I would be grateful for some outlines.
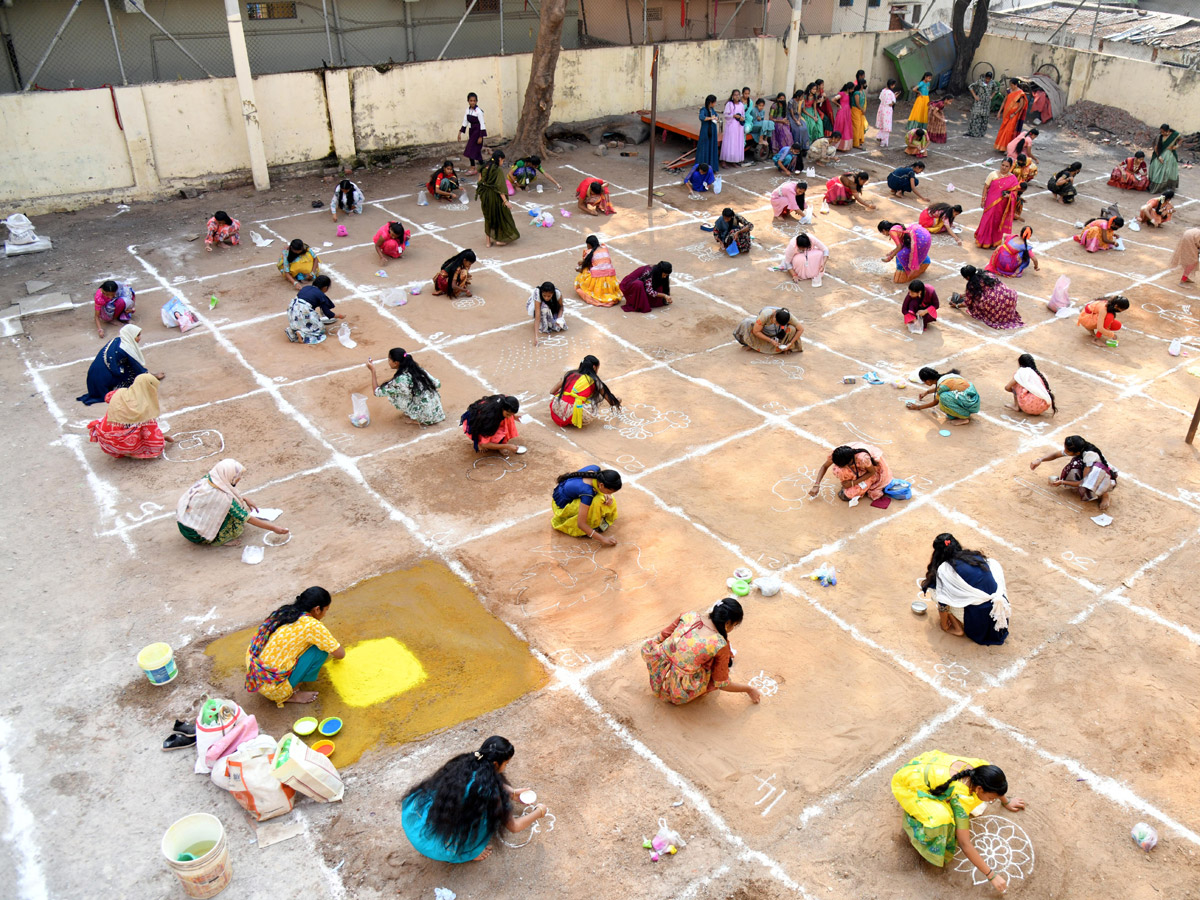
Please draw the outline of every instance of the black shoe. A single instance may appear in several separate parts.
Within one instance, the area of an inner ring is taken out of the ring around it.
[[[171,734],[168,738],[163,741],[162,748],[165,751],[170,751],[184,749],[194,746],[196,743],[196,735],[176,733]]]
[[[196,732],[195,721],[190,721],[176,720],[173,727],[173,732],[181,734],[194,736]]]

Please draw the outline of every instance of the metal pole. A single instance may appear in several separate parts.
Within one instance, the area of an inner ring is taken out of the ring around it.
[[[346,66],[346,60],[345,49],[342,34],[342,29],[338,4],[338,0],[330,0],[331,4],[334,21],[334,30],[336,38],[339,61],[339,65]]]
[[[646,0],[642,0],[643,12],[643,30],[642,43],[644,46],[647,42],[648,24],[648,12]]]
[[[657,91],[658,77],[659,47],[656,43],[653,48],[651,79],[652,84],[650,133],[648,161],[649,175],[647,199],[647,208],[652,208],[654,197],[655,153],[655,136],[657,121]],[[1200,406],[1198,406],[1197,416],[1200,417]]]
[[[109,2],[109,0],[102,0],[108,20],[113,40],[119,69],[123,85],[128,86],[128,82],[124,68],[117,36]]]
[[[1088,0],[1081,0],[1066,18],[1055,30],[1047,40],[1046,44],[1053,44],[1055,38],[1067,25],[1075,14]]]
[[[864,13],[863,32],[867,32],[868,19],[870,10],[870,4],[868,0],[865,5]]]
[[[412,22],[409,2],[403,2],[407,54],[406,60],[411,62],[416,60],[412,29]]]
[[[732,24],[741,8],[745,4],[746,0],[742,0],[735,9],[733,14],[726,24],[721,30],[716,39],[721,39],[723,35],[730,25]]]
[[[269,174],[254,92],[254,88],[239,5],[239,0],[225,0],[226,15],[236,79],[242,103],[242,109],[253,180],[257,190],[264,191],[270,188]]]
[[[322,13],[327,41],[329,60],[330,65],[334,65],[334,58],[332,38],[329,22],[326,0],[321,0],[322,8]]]
[[[138,0],[128,0],[135,8],[139,12],[143,15],[163,34],[175,44],[177,48],[203,72],[207,78],[215,78],[215,76],[210,72],[171,34],[141,6]]]
[[[1090,36],[1088,50],[1095,50],[1095,36],[1101,7],[1100,6],[1100,0],[1097,0],[1096,5],[1096,9]]]
[[[43,56],[36,67],[23,90],[26,91],[30,90],[49,56],[64,32],[68,24],[78,8],[81,4],[83,0],[74,0],[76,1],[59,27]]]
[[[466,18],[476,6],[477,0],[472,0],[450,36],[442,50],[438,55],[437,60],[441,60],[456,35],[465,21]]]
[[[504,0],[498,0],[500,35],[500,55],[503,56],[505,51],[504,42]]]
[[[769,8],[770,0],[764,0],[763,5],[763,16],[761,32],[762,36],[767,34],[768,26]]]

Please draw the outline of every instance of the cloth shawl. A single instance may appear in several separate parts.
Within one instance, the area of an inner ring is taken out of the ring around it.
[[[234,485],[245,471],[244,466],[235,460],[225,459],[218,463],[208,474],[190,487],[180,499],[177,509],[177,518],[180,524],[190,527],[208,541],[215,539],[234,500],[245,506],[249,505],[235,489]]]
[[[110,423],[126,425],[139,425],[156,419],[159,414],[158,388],[159,380],[149,373],[144,373],[136,377],[131,387],[118,389],[114,391],[108,405],[107,418]]]
[[[950,562],[943,562],[939,567],[936,574],[936,594],[938,602],[952,608],[960,609],[992,601],[993,605],[991,616],[997,631],[1007,630],[1011,608],[1007,595],[1005,578],[1000,564],[991,558],[985,561],[997,585],[995,593],[990,595],[971,586],[961,577]]]

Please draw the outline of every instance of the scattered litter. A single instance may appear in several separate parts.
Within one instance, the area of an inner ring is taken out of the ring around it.
[[[263,236],[256,231],[251,231],[250,234],[251,239],[256,246],[260,248],[266,247],[273,243],[273,239],[264,238]]]
[[[331,872],[335,873],[339,871],[344,865],[346,860],[343,858],[337,865],[332,868]]]
[[[274,522],[282,514],[283,510],[276,508],[260,508],[253,513],[255,517],[267,522]]]
[[[348,231],[345,225],[338,225],[336,233],[338,237],[348,237]]]
[[[319,200],[313,200],[311,203],[311,207],[314,209],[319,209],[324,206],[323,201]]]
[[[408,301],[406,293],[403,288],[393,288],[384,291],[381,296],[381,300],[385,306],[396,307],[405,305]],[[413,294],[420,292],[418,287]]]
[[[1137,823],[1131,831],[1131,836],[1136,845],[1145,852],[1148,853],[1155,848],[1158,842],[1158,836],[1156,830],[1151,826],[1146,823]]]
[[[1078,311],[1073,307],[1065,307],[1056,311],[1055,316],[1058,318],[1069,318],[1077,315]]]
[[[322,246],[327,248],[333,246],[333,242],[324,241],[326,242],[323,242]]]
[[[351,397],[352,401],[352,412],[349,417],[351,423],[354,427],[361,428],[370,425],[370,418],[365,395],[356,393],[352,393]]]
[[[674,807],[679,807],[683,805],[684,801],[685,800],[681,799],[676,801],[671,805]]]
[[[946,429],[943,429],[938,432],[940,436],[947,437],[951,436],[952,432]]]
[[[835,567],[827,563],[821,565],[818,569],[813,572],[809,573],[806,577],[819,582],[823,586],[836,586],[837,583]],[[850,502],[851,506],[855,505],[860,498],[855,496]]]
[[[768,575],[766,576],[761,576],[753,581],[753,585],[757,588],[764,597],[769,597],[778,594],[781,588],[781,580],[776,576]]]
[[[954,192],[956,189],[953,183],[947,183],[946,188],[947,192]]]
[[[247,564],[254,565],[261,563],[266,552],[262,546],[252,545],[244,545],[242,556],[242,561]]]
[[[5,222],[8,232],[8,237],[5,243],[6,256],[13,256],[43,251],[52,249],[52,242],[48,239],[37,235],[31,222],[25,215],[17,213],[8,216]]]
[[[1131,221],[1129,224],[1130,231],[1139,232],[1141,228],[1140,224],[1136,221]]]
[[[189,309],[179,297],[173,297],[161,308],[160,315],[164,326],[170,328],[179,327],[182,333],[186,333],[199,324],[198,318],[193,311]]]
[[[443,888],[439,887],[435,889],[435,900],[456,900],[456,894],[448,888]]]
[[[289,818],[281,820],[255,823],[255,827],[257,838],[257,843],[260,849],[285,841],[303,833],[305,824],[299,819]]]
[[[885,383],[883,379],[879,376],[877,372],[874,371],[866,373],[862,375],[864,382],[874,385],[881,385]]]
[[[852,508],[858,505],[860,501],[860,497],[856,496],[850,500],[848,506]]]
[[[678,850],[686,847],[686,842],[679,833],[671,829],[667,825],[665,818],[659,818],[659,832],[651,839],[643,839],[643,848],[651,851],[650,860],[657,863],[663,856],[676,854]]]
[[[387,270],[381,269],[376,271],[375,275],[378,277],[382,277],[384,278],[388,277]]]
[[[1170,343],[1167,351],[1171,356],[1176,357],[1180,355],[1182,348],[1182,344],[1181,339],[1177,338]]]
[[[107,218],[114,218],[130,211],[131,207],[125,204],[117,204],[117,212]],[[195,238],[190,238],[189,240],[196,240],[199,236],[198,234]]]
[[[562,217],[567,218],[571,217],[571,212],[565,209],[560,208],[559,212]]]
[[[348,349],[354,349],[358,344],[351,338],[351,330],[349,324],[344,323],[338,328],[337,337],[340,343]]]
[[[209,305],[210,311],[214,309],[219,305],[219,300],[215,294],[211,294],[210,297]]]
[[[1106,527],[1113,522],[1113,518],[1105,513],[1092,517],[1092,521],[1102,527]]]
[[[419,190],[417,196],[417,206],[428,206],[427,192],[424,190]]]
[[[518,419],[519,424],[528,424],[533,422],[533,417],[529,414],[522,414]]]

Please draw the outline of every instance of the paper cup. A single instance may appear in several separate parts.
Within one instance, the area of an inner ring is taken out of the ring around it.
[[[519,794],[518,800],[529,807],[537,803],[537,794],[532,790],[525,790]]]

